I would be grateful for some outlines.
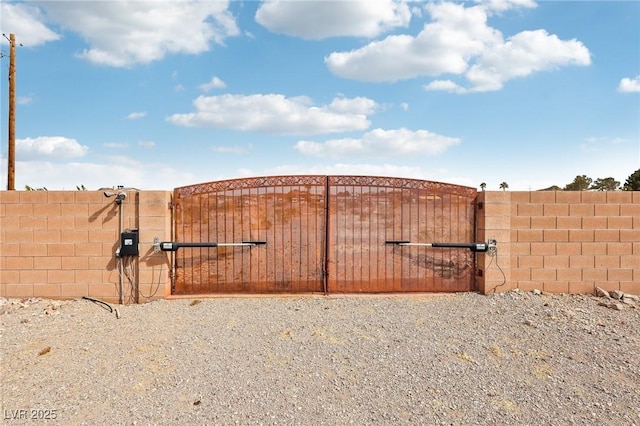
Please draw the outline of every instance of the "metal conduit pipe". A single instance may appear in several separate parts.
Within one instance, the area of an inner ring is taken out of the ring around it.
[[[122,236],[124,225],[124,211],[123,202],[126,198],[127,194],[122,190],[118,191],[120,192],[114,193],[116,192],[104,191],[103,193],[106,198],[114,196],[116,197],[115,202],[119,208],[119,232],[118,247],[122,247]],[[119,303],[122,304],[124,303],[124,289],[123,274],[124,276],[123,265],[119,253],[119,248],[116,252],[116,257],[118,260],[119,291]],[[121,186],[119,189],[123,189]]]
[[[122,258],[121,257],[118,261],[119,290],[119,303],[122,304],[124,303],[124,290],[123,275],[124,275]],[[123,246],[122,245],[122,234],[124,226],[123,225],[124,221],[123,214],[123,206],[122,202],[119,202],[119,247]]]

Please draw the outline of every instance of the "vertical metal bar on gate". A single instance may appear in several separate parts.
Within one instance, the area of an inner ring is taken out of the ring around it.
[[[329,252],[330,222],[329,218],[330,206],[330,192],[329,177],[325,175],[324,186],[324,210],[323,212],[324,234],[322,261],[322,279],[323,291],[325,295],[329,295]]]

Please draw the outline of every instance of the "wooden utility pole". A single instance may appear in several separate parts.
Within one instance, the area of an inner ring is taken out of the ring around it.
[[[8,167],[7,190],[15,190],[15,79],[15,51],[16,47],[15,40],[15,34],[11,33],[9,38],[10,46],[9,83],[9,106],[8,129]]]

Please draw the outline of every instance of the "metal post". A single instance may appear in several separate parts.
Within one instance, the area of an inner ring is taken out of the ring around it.
[[[118,260],[119,284],[119,302],[121,305],[124,304],[124,284],[123,280],[124,270],[124,262],[122,254]],[[118,203],[119,213],[119,247],[122,247],[123,244],[122,239],[123,225],[124,227],[123,205],[122,200]]]

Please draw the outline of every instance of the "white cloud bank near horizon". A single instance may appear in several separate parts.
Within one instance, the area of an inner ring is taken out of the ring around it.
[[[360,138],[350,138],[334,139],[323,142],[305,141],[298,141],[293,148],[302,154],[319,157],[344,158],[360,158],[373,157],[382,158],[408,156],[423,155],[431,156],[443,153],[447,148],[461,143],[460,139],[442,136],[425,130],[414,131],[403,128],[395,130],[384,130],[378,128],[366,133]]]

